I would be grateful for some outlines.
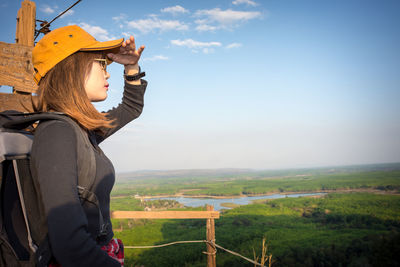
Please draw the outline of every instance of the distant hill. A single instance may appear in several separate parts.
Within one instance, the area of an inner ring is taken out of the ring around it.
[[[197,169],[175,170],[149,170],[139,171],[124,173],[118,173],[117,175],[118,179],[123,180],[127,179],[130,180],[134,179],[153,178],[176,178],[183,177],[187,178],[200,177],[213,177],[215,176],[219,177],[228,176],[234,176],[242,174],[246,174],[255,172],[255,170],[249,169],[241,169],[227,168],[225,169]]]
[[[117,173],[117,177],[118,181],[125,181],[138,179],[155,178],[213,178],[221,178],[226,177],[237,178],[250,177],[254,178],[261,177],[271,177],[304,175],[336,173],[362,172],[375,171],[391,171],[400,170],[400,163],[385,163],[383,164],[349,165],[347,166],[331,166],[315,168],[280,169],[274,170],[247,169],[241,168],[206,169],[195,169],[173,170],[147,170],[121,173]]]

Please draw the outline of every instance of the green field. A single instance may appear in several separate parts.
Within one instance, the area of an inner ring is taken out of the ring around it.
[[[222,177],[229,180],[239,188],[251,188],[256,192],[268,192],[281,188],[288,191],[313,191],[323,184],[333,189],[346,188],[379,188],[381,193],[330,193],[321,198],[288,198],[266,201],[258,201],[257,203],[223,211],[220,218],[215,220],[216,230],[216,243],[253,259],[253,248],[260,255],[262,238],[266,236],[268,244],[268,252],[273,255],[274,266],[400,266],[400,195],[398,190],[400,180],[399,171],[391,169],[380,170],[370,169],[362,171],[356,169],[329,173],[320,171],[309,176],[296,176],[297,174],[268,177],[261,175],[250,179],[244,173],[237,177]],[[182,240],[205,240],[205,220],[113,220],[116,237],[121,238],[125,244],[135,246],[161,244]],[[181,244],[168,247],[148,249],[126,249],[126,266],[206,266],[205,244]],[[151,194],[157,195],[173,189],[175,180],[176,192],[183,188],[190,189],[188,185],[181,184],[182,180],[186,183],[190,180],[193,185],[192,189],[202,187],[205,192],[214,192],[219,187],[223,187],[224,181],[217,181],[209,177],[165,177],[166,190],[155,190],[163,185],[160,181],[155,185],[140,179],[124,182],[134,188],[135,182]],[[142,192],[137,189],[122,197],[112,198],[112,210],[143,210],[145,205],[141,204],[140,200],[127,196]],[[240,258],[219,250],[217,256],[217,266],[255,266]],[[155,208],[188,210],[170,202],[157,201],[150,204]],[[226,190],[226,194],[234,192],[230,189]],[[114,195],[125,195],[120,192]]]
[[[221,174],[209,172],[205,174],[191,174],[186,172],[181,175],[172,176],[167,173],[163,173],[156,172],[131,178],[122,176],[118,178],[118,182],[113,189],[112,196],[125,196],[137,194],[142,195],[174,195],[178,193],[189,196],[201,195],[218,196],[237,196],[245,194],[266,194],[276,192],[309,192],[329,190],[358,189],[400,190],[400,164],[386,164],[384,165],[369,165],[357,167],[353,167],[310,169],[287,170],[277,171],[251,171],[236,173],[233,171]]]

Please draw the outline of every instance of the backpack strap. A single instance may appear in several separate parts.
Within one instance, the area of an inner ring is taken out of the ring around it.
[[[36,252],[37,248],[37,245],[33,242],[27,217],[26,207],[25,206],[25,202],[22,190],[21,184],[18,167],[17,165],[17,161],[14,159],[12,162],[15,175],[16,183],[17,187],[22,210],[25,223],[27,232],[28,244],[30,248],[33,252]]]
[[[15,132],[13,133],[0,130],[0,163],[7,159],[11,157],[14,159],[19,158],[25,158],[30,152],[33,140],[33,134],[27,134],[19,132]]]
[[[108,225],[104,223],[104,217],[102,213],[100,208],[100,204],[97,197],[95,193],[91,191],[94,183],[96,172],[96,165],[95,156],[92,143],[90,141],[87,132],[82,129],[77,123],[68,117],[65,117],[73,127],[75,131],[77,139],[77,153],[78,157],[77,161],[78,167],[78,183],[77,190],[82,202],[87,201],[93,204],[97,207],[98,211],[99,223],[99,232],[96,239],[100,239],[108,234]]]
[[[7,129],[16,130],[22,130],[27,128],[36,122],[40,121],[51,120],[63,120],[68,117],[64,113],[56,112],[45,112],[25,113],[10,111],[0,112],[0,126]]]

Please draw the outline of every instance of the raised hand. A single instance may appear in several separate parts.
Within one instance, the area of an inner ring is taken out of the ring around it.
[[[133,65],[137,64],[145,47],[143,45],[136,50],[136,48],[135,41],[133,36],[130,36],[130,38],[124,41],[121,46],[119,52],[116,54],[112,53],[108,53],[107,56],[109,58],[115,62],[125,65]]]

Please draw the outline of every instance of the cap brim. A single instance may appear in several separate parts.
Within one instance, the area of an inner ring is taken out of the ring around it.
[[[121,38],[121,39],[109,41],[101,42],[97,42],[92,45],[80,49],[80,51],[107,51],[111,53],[118,53],[119,49],[119,48],[122,44],[124,40],[124,38]],[[110,58],[106,57],[107,61],[107,65],[111,64],[113,62]]]
[[[80,49],[80,51],[98,51],[109,50],[117,48],[119,48],[122,44],[124,40],[124,38],[121,38],[121,39],[109,41],[101,42],[97,42],[97,41],[91,45],[85,47]]]

